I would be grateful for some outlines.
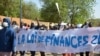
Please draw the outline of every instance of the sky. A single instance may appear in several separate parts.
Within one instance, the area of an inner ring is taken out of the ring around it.
[[[96,6],[92,9],[94,9],[94,17],[96,18],[100,18],[100,0],[96,0]]]
[[[94,11],[94,18],[100,18],[100,0],[96,0],[96,5],[93,7]],[[39,8],[43,7],[42,6],[42,3],[38,0],[25,0],[26,2],[30,1],[34,2],[37,6]]]

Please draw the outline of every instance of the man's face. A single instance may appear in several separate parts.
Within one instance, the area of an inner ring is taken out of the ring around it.
[[[71,27],[71,24],[68,24],[69,27]]]

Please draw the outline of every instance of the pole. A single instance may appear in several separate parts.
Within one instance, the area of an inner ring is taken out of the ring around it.
[[[21,23],[22,15],[22,0],[20,0],[20,29],[22,26],[22,21]]]

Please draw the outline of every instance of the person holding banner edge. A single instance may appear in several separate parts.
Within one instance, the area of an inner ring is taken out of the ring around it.
[[[85,22],[82,26],[81,28],[85,28],[92,27],[92,26],[91,22]],[[88,50],[86,53],[85,51],[85,56],[89,56],[89,52],[90,53]],[[82,52],[81,51],[80,56],[84,56],[84,53]]]
[[[41,30],[45,30],[40,28],[42,28],[39,23],[39,21],[36,17],[37,25],[38,26],[35,26],[33,21],[31,24],[30,30],[31,29]],[[35,56],[35,51],[29,51],[31,52],[31,56]],[[41,56],[45,56],[45,53],[44,52],[40,52]]]
[[[64,30],[74,29],[76,26],[73,24],[67,23],[64,27],[63,31]],[[75,54],[73,53],[63,53],[63,56],[75,56]]]

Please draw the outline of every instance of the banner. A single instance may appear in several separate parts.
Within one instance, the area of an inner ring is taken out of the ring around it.
[[[99,46],[100,42],[100,28],[98,27],[96,28],[84,28],[78,29],[62,30],[27,30],[29,31],[25,30],[21,30],[16,36],[16,50],[19,51],[26,51],[24,50],[31,51],[41,51],[45,52],[58,53],[75,53],[89,51],[94,51],[99,52],[100,50],[100,44]]]

